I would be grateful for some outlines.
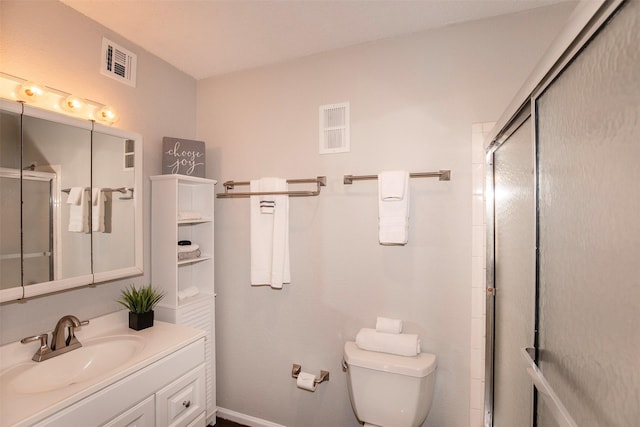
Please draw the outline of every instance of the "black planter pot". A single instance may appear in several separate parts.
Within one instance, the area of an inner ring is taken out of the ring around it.
[[[154,311],[153,310],[143,313],[137,313],[129,312],[129,328],[135,330],[141,330],[153,326],[154,320]]]

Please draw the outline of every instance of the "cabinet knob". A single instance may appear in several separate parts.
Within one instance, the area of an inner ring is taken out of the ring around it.
[[[188,401],[183,401],[183,403],[182,403],[184,407],[189,408],[191,404],[190,400]]]

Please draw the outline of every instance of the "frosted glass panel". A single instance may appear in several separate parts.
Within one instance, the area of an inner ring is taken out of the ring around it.
[[[498,427],[531,426],[532,402],[532,387],[530,379],[523,367],[519,348],[533,346],[535,299],[535,245],[534,165],[531,120],[527,120],[494,154],[495,289],[494,378],[494,403],[493,426]]]
[[[588,427],[637,426],[640,421],[640,45],[640,1],[631,1],[586,48],[537,102],[538,117],[540,200],[540,325],[540,368],[579,426]],[[538,425],[545,427],[554,425],[542,403],[538,408]]]

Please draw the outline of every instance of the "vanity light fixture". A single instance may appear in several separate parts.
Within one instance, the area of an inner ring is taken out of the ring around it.
[[[96,119],[107,123],[112,124],[116,122],[119,118],[117,113],[112,107],[108,106],[104,106],[97,112]]]
[[[38,84],[31,81],[27,81],[20,85],[18,93],[19,98],[25,101],[37,101],[45,95],[45,91],[44,87]]]
[[[62,103],[62,107],[66,110],[74,113],[78,113],[82,111],[85,105],[85,101],[78,97],[71,95],[66,97]]]
[[[113,107],[76,96],[64,91],[49,87],[18,77],[6,73],[0,72],[0,98],[10,99],[22,101],[40,108],[61,113],[75,117],[98,121],[111,126],[119,120],[119,116]]]

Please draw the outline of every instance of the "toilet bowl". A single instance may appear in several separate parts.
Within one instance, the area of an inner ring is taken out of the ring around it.
[[[376,427],[420,427],[425,420],[431,407],[437,362],[435,354],[421,353],[416,356],[402,356],[362,350],[353,342],[345,342],[344,357],[350,400],[356,416],[365,426]]]

